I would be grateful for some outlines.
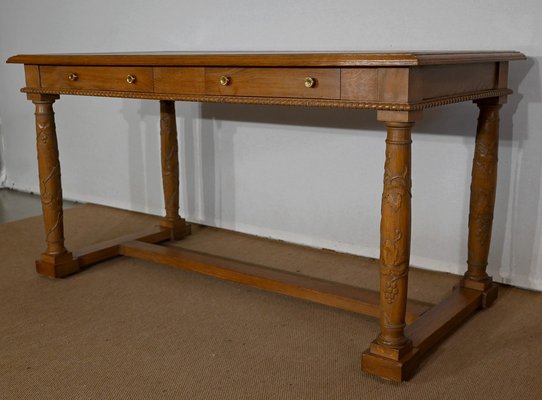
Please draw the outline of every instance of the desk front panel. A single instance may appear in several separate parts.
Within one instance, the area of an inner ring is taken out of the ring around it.
[[[196,101],[238,102],[260,104],[320,105],[324,106],[366,108],[390,110],[413,110],[461,101],[500,96],[510,94],[506,86],[508,62],[406,67],[307,68],[273,67],[164,66],[70,66],[66,65],[50,66],[26,65],[27,92],[90,95],[159,99],[163,98]]]

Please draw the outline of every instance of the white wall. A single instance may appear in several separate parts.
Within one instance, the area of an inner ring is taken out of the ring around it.
[[[6,169],[4,161],[4,148],[3,141],[4,143],[2,132],[2,126],[1,117],[0,119],[0,188],[4,187],[6,183],[7,176],[6,173]]]
[[[538,0],[446,1],[355,0],[193,1],[117,1],[5,0],[0,3],[0,59],[17,53],[176,50],[308,50],[508,49],[524,51],[531,59],[511,65],[510,87],[516,91],[503,110],[500,171],[490,268],[495,280],[542,290],[541,242],[542,211],[539,205],[542,182],[542,116],[539,63],[542,50],[542,4]],[[384,132],[371,111],[177,103],[183,174],[183,211],[189,220],[320,247],[377,257],[380,197],[384,157]],[[134,100],[63,97],[56,105],[65,197],[159,214],[162,210],[157,102]],[[414,136],[412,265],[461,274],[465,269],[469,178],[477,111],[473,104],[462,104],[427,111]],[[0,64],[0,114],[4,138],[8,185],[21,190],[38,191],[32,106],[18,90],[24,83],[22,66]]]

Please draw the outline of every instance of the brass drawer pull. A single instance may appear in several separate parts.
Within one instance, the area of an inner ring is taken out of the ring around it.
[[[136,81],[136,77],[133,75],[127,75],[126,81],[130,84],[134,84]]]
[[[220,80],[219,81],[220,85],[225,86],[229,85],[231,81],[230,77],[226,76],[221,76]]]
[[[69,73],[68,75],[68,79],[71,81],[77,81],[78,79],[78,75],[75,73]]]
[[[305,87],[310,88],[314,88],[317,82],[315,78],[310,77],[306,77],[304,81],[304,83]]]

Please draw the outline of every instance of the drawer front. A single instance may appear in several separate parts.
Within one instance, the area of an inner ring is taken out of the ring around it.
[[[113,90],[122,91],[153,92],[152,68],[140,67],[91,67],[69,66],[56,67],[50,66],[40,66],[41,86],[47,88],[91,89],[96,90]]]
[[[207,67],[205,71],[205,90],[208,95],[253,96],[276,97],[317,98],[336,99],[340,98],[340,70],[331,68],[233,68]]]
[[[204,75],[204,68],[200,67],[156,67],[154,70],[154,87],[156,93],[194,94],[205,94]]]

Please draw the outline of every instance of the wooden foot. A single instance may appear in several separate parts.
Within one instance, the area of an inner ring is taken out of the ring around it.
[[[177,220],[171,221],[164,218],[160,222],[160,227],[170,230],[170,240],[180,240],[187,236],[191,234],[191,225],[181,218]]]
[[[66,252],[60,255],[52,255],[44,253],[41,256],[39,260],[36,260],[36,271],[40,274],[54,278],[62,278],[71,275],[80,271],[80,266],[78,261],[70,252]]]
[[[482,301],[481,308],[485,309],[491,307],[496,300],[498,296],[498,285],[494,284],[489,288],[487,289],[482,293]]]
[[[407,352],[397,359],[379,355],[373,351],[373,347],[376,343],[376,341],[372,343],[370,348],[363,353],[361,363],[363,371],[380,377],[384,379],[400,382],[410,379],[414,374],[417,368],[419,362],[418,351],[416,348],[410,348]]]
[[[161,146],[161,160],[163,185],[166,215],[159,225],[170,230],[172,240],[179,240],[191,233],[190,227],[186,222],[179,214],[179,177],[178,144],[175,111],[175,105],[174,101],[160,101],[160,124]]]

